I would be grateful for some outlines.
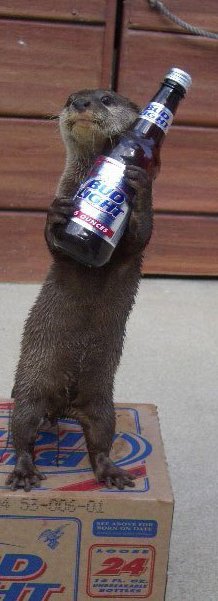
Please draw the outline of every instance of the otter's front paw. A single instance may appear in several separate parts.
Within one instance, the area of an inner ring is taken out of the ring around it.
[[[55,234],[55,227],[59,225],[65,225],[72,215],[73,211],[72,204],[68,201],[62,198],[56,198],[53,203],[48,210],[46,223],[45,230],[45,238],[49,248],[52,251],[56,250],[54,242]]]
[[[34,465],[30,456],[25,455],[25,456],[19,458],[13,471],[7,478],[6,483],[10,488],[14,491],[22,487],[26,493],[30,491],[32,487],[36,487],[40,486],[41,480],[46,479],[46,476],[37,470],[37,469]]]
[[[149,186],[150,181],[146,172],[143,168],[133,165],[132,166],[131,164],[126,166],[125,173],[125,179],[130,186],[137,192],[141,192],[139,193],[145,194]]]
[[[123,490],[126,486],[130,487],[134,487],[136,484],[132,481],[135,479],[135,476],[122,469],[118,467],[108,458],[104,456],[100,457],[99,455],[98,462],[98,466],[96,470],[96,477],[98,482],[104,482],[107,488],[112,488],[112,486],[116,486],[119,490]]]

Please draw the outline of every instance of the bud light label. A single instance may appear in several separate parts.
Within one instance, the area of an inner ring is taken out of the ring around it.
[[[74,200],[75,209],[71,220],[83,226],[87,229],[94,232],[100,237],[104,239],[114,247],[116,246],[125,228],[130,211],[130,203],[135,193],[126,185],[124,177],[125,165],[122,163],[113,159],[102,156],[98,158],[86,181],[80,187]]]
[[[173,115],[171,111],[162,104],[157,102],[152,102],[144,108],[140,114],[140,117],[155,124],[163,130],[165,134],[166,134],[173,120]]]

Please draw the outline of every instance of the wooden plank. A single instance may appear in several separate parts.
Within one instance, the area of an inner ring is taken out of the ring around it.
[[[104,40],[102,56],[102,71],[101,84],[102,88],[111,89],[113,85],[114,60],[114,44],[115,34],[116,20],[117,0],[107,0],[105,19],[106,17]]]
[[[217,173],[218,137],[216,129],[208,128],[173,126],[167,137],[161,152],[161,171],[159,176],[153,187],[154,202],[154,206],[156,210],[172,211],[196,213],[218,213],[217,190]]]
[[[0,281],[9,282],[39,282],[43,280],[47,272],[51,259],[44,240],[44,228],[46,217],[45,213],[4,212],[6,213],[0,213],[0,236],[1,240],[0,259]]]
[[[54,19],[54,20],[61,19],[72,21],[105,22],[106,0],[79,0],[13,0],[13,4],[10,0],[2,0],[0,7],[0,16],[9,16]]]
[[[7,115],[44,115],[57,114],[71,91],[86,88],[97,88],[101,86],[102,68],[102,53],[104,41],[104,27],[100,26],[61,25],[57,24],[12,20],[0,20],[0,67],[1,89],[0,114]]]
[[[142,270],[142,274],[148,274],[218,276],[218,218],[165,215],[156,215],[154,233],[150,244],[146,252]],[[45,214],[41,213],[9,212],[1,212],[0,218],[1,253],[0,262],[1,267],[0,276],[0,281],[6,281],[16,282],[27,281],[38,282],[43,280],[46,274],[51,260],[44,241],[43,233],[45,221]]]
[[[118,91],[125,96],[129,96],[135,101],[142,105],[148,101],[156,91],[166,72],[173,65],[188,71],[193,79],[193,85],[184,102],[178,111],[178,115],[175,122],[182,123],[213,126],[218,124],[218,113],[216,109],[218,102],[218,87],[216,83],[217,59],[217,42],[212,40],[204,40],[199,37],[186,36],[178,34],[145,32],[125,29],[123,36],[119,68]]]
[[[166,4],[168,9],[177,16],[192,25],[208,30],[218,32],[218,21],[217,0],[210,0],[206,6],[198,0],[171,0],[167,0]],[[129,27],[144,29],[176,31],[185,32],[184,28],[180,28],[171,21],[162,15],[156,10],[152,9],[145,0],[127,0],[126,5],[126,21]]]
[[[44,120],[10,119],[0,119],[0,154],[1,158],[0,169],[1,184],[0,197],[0,207],[4,209],[47,209],[52,200],[59,178],[63,169],[65,152],[60,136],[57,122]],[[200,213],[218,213],[217,190],[217,168],[218,138],[216,129],[205,128],[179,127],[173,126],[167,137],[161,153],[162,163],[161,173],[154,185],[154,205],[156,210]]]
[[[154,232],[149,246],[146,252],[142,268],[142,274],[173,275],[218,276],[218,218],[208,217],[186,216],[164,215],[155,215],[154,228]]]
[[[61,140],[59,132],[58,122],[41,120],[11,119],[0,119],[0,154],[1,158],[0,171],[1,182],[0,199],[0,207],[5,209],[9,208],[30,209],[42,209],[46,210],[52,201],[58,181],[64,166],[65,158],[65,153],[64,146]]]

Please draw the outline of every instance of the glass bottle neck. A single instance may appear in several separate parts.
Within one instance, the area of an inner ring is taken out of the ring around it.
[[[156,95],[152,98],[151,102],[158,102],[162,104],[171,111],[174,115],[177,109],[179,103],[184,96],[185,92],[183,88],[178,84],[174,84],[169,82],[170,83],[163,83]]]
[[[184,89],[178,84],[169,81],[162,84],[162,85],[150,102],[144,109],[145,113],[144,117],[139,116],[134,126],[134,130],[136,134],[145,135],[145,133],[147,138],[151,132],[152,138],[155,134],[156,141],[160,143],[164,138],[166,131],[160,126],[156,120],[151,122],[150,120],[146,118],[147,108],[149,108],[152,103],[157,103],[163,106],[163,111],[165,107],[169,112],[169,117],[170,119],[170,114],[175,115],[178,105],[185,93]],[[161,124],[161,119],[159,121]]]

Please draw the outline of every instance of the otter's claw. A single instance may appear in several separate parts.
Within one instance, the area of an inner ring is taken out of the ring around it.
[[[30,491],[32,487],[39,487],[42,480],[46,479],[45,475],[40,473],[36,468],[33,473],[28,475],[23,475],[22,473],[18,473],[14,470],[8,477],[6,481],[6,484],[10,487],[12,491],[14,491],[20,488],[23,488],[25,492],[29,492]]]
[[[20,488],[24,488],[25,492],[29,492],[32,487],[39,487],[42,480],[46,479],[46,476],[40,472],[34,465],[30,458],[24,457],[26,458],[20,458],[17,463],[12,473],[7,477],[6,484],[14,491]]]
[[[134,479],[135,481],[135,476],[113,464],[111,461],[106,459],[104,463],[97,468],[96,475],[98,482],[104,482],[107,488],[111,488],[114,486],[120,490],[124,490],[125,486],[131,487],[135,487]]]

